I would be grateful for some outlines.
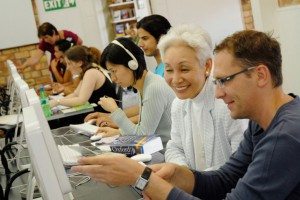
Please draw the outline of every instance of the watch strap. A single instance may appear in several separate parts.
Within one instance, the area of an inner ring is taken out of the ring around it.
[[[148,181],[150,177],[152,170],[152,169],[146,166],[141,176],[142,178]]]
[[[141,191],[143,191],[148,184],[149,179],[152,172],[152,169],[146,166],[143,172],[139,178],[137,180],[134,186],[137,189]]]

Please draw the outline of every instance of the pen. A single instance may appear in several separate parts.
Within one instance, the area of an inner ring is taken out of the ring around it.
[[[118,102],[122,102],[123,101],[112,98],[113,99]],[[105,98],[111,98],[111,97],[104,95]]]

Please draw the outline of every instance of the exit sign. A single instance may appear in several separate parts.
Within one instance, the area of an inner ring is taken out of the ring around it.
[[[43,3],[45,11],[51,11],[56,10],[69,8],[76,7],[76,0],[43,0]]]

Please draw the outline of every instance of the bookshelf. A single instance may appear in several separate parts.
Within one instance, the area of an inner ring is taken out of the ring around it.
[[[108,6],[110,11],[111,17],[111,22],[114,31],[115,37],[118,37],[125,36],[125,30],[128,29],[131,24],[135,24],[138,20],[137,15],[137,5],[136,0],[108,0]]]

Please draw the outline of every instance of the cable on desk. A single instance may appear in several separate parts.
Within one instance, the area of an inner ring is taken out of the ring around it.
[[[73,174],[68,174],[68,175],[70,182],[74,184],[74,189],[77,189],[75,188],[90,181],[92,179],[88,176],[84,175],[80,173],[71,173]],[[79,178],[83,178],[81,179],[80,180],[76,182],[71,180],[71,178],[75,178],[73,177]]]
[[[56,137],[61,137],[67,135],[69,135],[78,134],[75,132],[71,129],[70,129],[68,130],[64,133],[60,135],[58,135],[54,133],[53,136]],[[74,132],[75,133],[67,134],[70,132]]]
[[[26,184],[20,184],[22,185],[18,185],[10,188],[12,190],[20,187],[26,187],[28,185]],[[25,188],[25,189],[26,189],[27,188]],[[23,189],[22,188],[22,190],[23,190]]]
[[[6,186],[4,196],[4,200],[9,200],[8,198],[11,187],[15,179],[24,174],[29,172],[29,169],[26,169],[22,170],[13,175],[9,180]]]
[[[4,199],[3,189],[1,183],[0,186],[0,199]]]

